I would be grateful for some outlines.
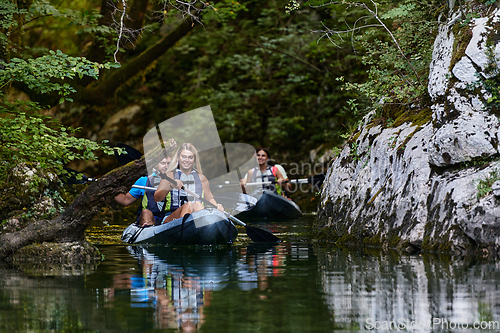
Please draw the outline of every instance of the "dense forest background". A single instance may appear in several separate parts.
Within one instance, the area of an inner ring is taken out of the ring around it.
[[[284,163],[309,163],[311,151],[334,153],[351,134],[367,112],[375,112],[377,123],[391,126],[409,118],[413,109],[425,107],[427,100],[427,75],[438,24],[445,21],[449,8],[448,2],[435,0],[407,1],[311,1],[302,3],[292,0],[191,1],[103,0],[72,1],[58,0],[9,0],[0,3],[0,142],[0,173],[2,192],[2,211],[26,210],[26,201],[10,199],[22,187],[31,201],[45,196],[58,197],[60,189],[52,190],[47,172],[63,173],[62,166],[69,165],[91,176],[100,176],[118,165],[111,155],[116,142],[124,142],[140,150],[143,135],[157,124],[180,113],[208,105],[212,108],[222,142],[240,142],[269,147],[275,160]],[[468,2],[471,7],[491,6],[488,0]],[[19,179],[20,171],[31,174],[29,183]],[[464,24],[475,16],[473,10],[464,15]]]

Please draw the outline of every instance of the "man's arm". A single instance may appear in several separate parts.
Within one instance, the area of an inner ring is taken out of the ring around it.
[[[133,203],[144,194],[144,190],[136,189],[137,188],[132,188],[128,193],[124,194],[118,194],[114,199],[117,203],[124,207],[128,206]],[[145,186],[147,181],[147,176],[146,178],[145,176],[140,178],[136,181],[134,185],[136,185]]]
[[[138,199],[134,197],[129,193],[124,194],[122,193],[115,196],[114,200],[119,204],[124,207],[128,206],[135,202]]]

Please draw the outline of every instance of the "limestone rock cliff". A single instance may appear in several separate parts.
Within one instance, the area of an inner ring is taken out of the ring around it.
[[[484,80],[497,76],[500,63],[500,44],[499,40],[500,10],[496,9],[486,17],[473,20],[467,29],[456,29],[461,14],[459,10],[440,28],[434,47],[430,71],[428,90],[433,105],[427,110],[419,110],[422,121],[407,122],[397,127],[374,126],[369,114],[350,143],[346,144],[340,155],[333,161],[322,189],[322,196],[314,229],[317,236],[341,242],[404,248],[410,250],[437,250],[465,252],[479,250],[497,255],[500,248],[500,199],[491,193],[479,193],[478,182],[500,177],[499,148],[499,110],[488,106],[491,96],[484,86]],[[467,46],[456,49],[465,42]]]

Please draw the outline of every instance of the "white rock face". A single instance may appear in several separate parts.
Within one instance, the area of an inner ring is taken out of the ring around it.
[[[452,57],[453,51],[441,45],[449,45],[450,39],[448,31],[451,27],[450,23],[443,25],[436,40],[430,71],[430,77],[436,78],[433,82],[429,81],[429,91],[434,99],[439,96],[446,96],[445,103],[433,105],[435,125],[436,129],[429,142],[429,162],[438,167],[443,167],[469,161],[478,157],[486,157],[498,154],[498,131],[499,125],[498,118],[483,111],[484,103],[488,97],[483,89],[480,96],[475,95],[472,89],[467,88],[477,84],[480,76],[489,77],[489,74],[485,72],[492,59],[488,59],[486,39],[494,32],[489,25],[500,19],[500,10],[496,9],[490,16],[475,20],[475,24],[472,28],[472,37],[466,48],[465,54],[455,65],[452,70],[453,77],[457,80],[451,87],[450,82],[434,84],[440,80],[435,77],[449,77],[449,63],[445,62],[434,61],[434,58],[439,59],[446,57],[441,55],[444,51],[447,57]],[[500,58],[500,42],[493,47],[496,53],[495,58]],[[455,15],[451,21],[455,21]]]
[[[498,180],[494,182],[491,187],[492,189],[493,194],[498,197],[499,195],[500,197],[500,180]]]
[[[486,71],[491,57],[487,58],[486,39],[493,33],[492,24],[500,19],[500,10],[496,9],[487,17],[475,20],[472,27],[472,37],[462,58],[451,68],[455,38],[451,29],[460,17],[459,11],[445,24],[441,26],[434,45],[433,57],[430,67],[428,91],[434,103],[431,107],[433,114],[432,121],[421,127],[407,123],[395,128],[367,127],[366,120],[356,141],[358,148],[354,151],[347,145],[333,163],[327,174],[322,190],[322,198],[315,231],[337,237],[350,236],[354,239],[375,241],[392,246],[403,246],[412,245],[416,248],[446,248],[460,252],[489,246],[500,249],[500,199],[491,194],[479,199],[477,185],[479,180],[491,178],[494,170],[500,170],[500,162],[492,162],[485,168],[476,167],[471,161],[478,158],[491,158],[499,154],[500,126],[498,118],[483,108],[489,95],[480,86],[480,77],[486,78],[492,74]],[[496,59],[500,59],[500,42],[492,46]]]
[[[459,80],[468,84],[472,84],[478,81],[477,73],[476,69],[474,65],[469,57],[462,57],[459,61],[453,68],[452,72],[455,77]]]
[[[487,67],[492,63],[487,54],[487,47],[486,43],[487,37],[494,33],[496,33],[491,26],[491,24],[497,22],[500,17],[500,11],[497,9],[491,17],[487,17],[476,19],[474,28],[472,30],[473,36],[464,53],[474,62],[474,64],[480,67],[482,71],[481,73],[484,77],[489,78],[495,76],[487,71]],[[497,66],[500,65],[500,59],[497,55],[500,55],[500,44],[497,43],[494,48],[494,52],[497,56],[493,60],[496,62]]]
[[[497,140],[499,124],[498,118],[483,112],[462,112],[459,117],[452,122],[446,123],[434,132],[431,139],[428,144],[429,154],[429,163],[439,167],[456,164],[463,162],[470,161],[476,157],[485,157],[494,155],[498,153],[498,140]]]
[[[438,97],[439,95],[443,95],[449,82],[448,76],[447,75],[449,71],[448,69],[450,65],[453,52],[454,37],[452,32],[450,30],[450,24],[442,25],[439,30],[438,36],[435,41],[431,64],[430,65],[431,70],[429,76],[428,90],[431,97],[434,98]]]

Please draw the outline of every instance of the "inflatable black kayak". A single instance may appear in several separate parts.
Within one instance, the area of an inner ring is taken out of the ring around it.
[[[269,190],[262,190],[257,192],[252,192],[251,196],[257,199],[256,204],[251,208],[236,215],[239,218],[243,220],[248,219],[270,219],[280,221],[284,221],[294,219],[302,216],[302,212],[297,204],[290,200]]]
[[[143,228],[134,223],[127,227],[122,234],[122,241],[132,244],[136,244],[197,245],[226,244],[231,243],[236,239],[238,232],[237,228],[233,224],[223,213],[215,209],[205,209],[191,214],[185,218],[179,218],[165,224],[154,226],[150,226]]]

